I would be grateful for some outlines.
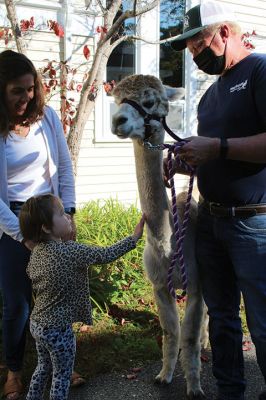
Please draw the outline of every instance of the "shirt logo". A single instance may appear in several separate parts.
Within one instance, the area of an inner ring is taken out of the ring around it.
[[[245,81],[235,85],[236,86],[231,87],[230,89],[230,93],[237,92],[235,91],[239,92],[241,90],[245,90],[247,87],[248,80],[245,80]]]

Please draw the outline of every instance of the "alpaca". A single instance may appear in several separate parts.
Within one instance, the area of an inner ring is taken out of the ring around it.
[[[158,383],[171,383],[180,348],[180,358],[187,385],[187,395],[189,399],[201,399],[205,397],[200,384],[200,374],[201,328],[203,324],[203,312],[204,306],[198,276],[198,270],[193,249],[195,245],[195,222],[197,214],[197,206],[195,201],[191,204],[189,221],[183,247],[188,279],[186,312],[180,329],[179,317],[175,299],[169,294],[167,286],[167,274],[172,255],[175,250],[175,240],[173,232],[173,222],[172,213],[162,175],[163,151],[150,150],[143,146],[145,130],[144,125],[144,117],[130,104],[121,102],[125,99],[136,101],[147,113],[162,117],[168,114],[168,95],[173,96],[173,92],[183,98],[183,89],[165,88],[159,79],[148,75],[134,75],[125,78],[117,84],[112,93],[120,109],[113,115],[112,124],[112,133],[121,138],[131,138],[133,142],[135,158],[136,171],[141,207],[147,218],[147,236],[144,253],[144,263],[147,275],[153,286],[154,295],[158,310],[160,323],[163,331],[163,365],[160,372],[155,378]],[[151,133],[148,141],[154,145],[163,143],[164,137],[164,130],[159,120],[150,120]],[[182,219],[186,197],[184,193],[178,196],[178,215]],[[180,275],[177,267],[173,277],[174,288],[182,288]]]

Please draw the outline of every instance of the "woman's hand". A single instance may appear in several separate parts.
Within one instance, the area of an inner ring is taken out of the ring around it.
[[[142,237],[145,223],[146,221],[146,216],[147,215],[143,214],[139,222],[136,226],[134,232],[132,236],[136,241],[136,242]]]
[[[26,248],[27,247],[30,251],[32,251],[34,247],[35,247],[37,243],[31,240],[24,240],[23,238],[22,242]]]

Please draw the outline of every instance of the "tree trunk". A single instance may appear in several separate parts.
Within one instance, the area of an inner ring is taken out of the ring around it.
[[[7,11],[7,15],[9,20],[11,24],[12,31],[14,35],[18,52],[26,55],[26,49],[25,40],[22,38],[21,29],[20,29],[17,17],[16,10],[14,5],[13,0],[5,0],[5,3]]]

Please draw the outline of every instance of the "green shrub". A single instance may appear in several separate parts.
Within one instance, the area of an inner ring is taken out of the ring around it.
[[[137,243],[137,248],[110,264],[89,267],[90,290],[92,300],[94,307],[94,314],[100,312],[105,312],[113,304],[129,305],[133,308],[146,292],[151,289],[149,284],[144,276],[142,259],[144,246],[144,237]],[[92,201],[88,203],[82,208],[78,210],[76,215],[77,233],[77,241],[87,244],[98,246],[109,246],[129,235],[133,233],[135,227],[141,216],[141,212],[133,205],[127,207],[112,198],[103,203],[98,201]]]

